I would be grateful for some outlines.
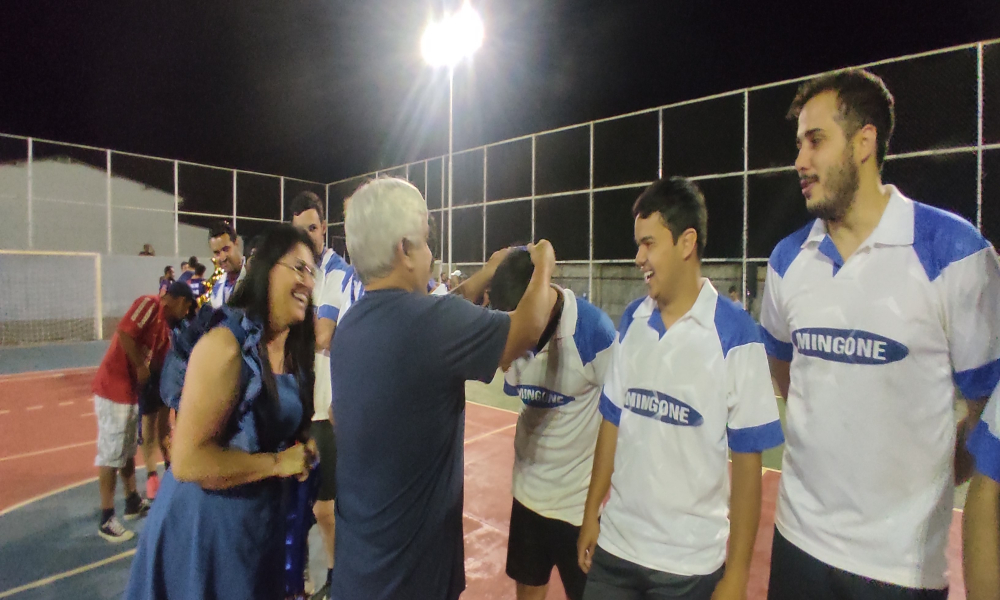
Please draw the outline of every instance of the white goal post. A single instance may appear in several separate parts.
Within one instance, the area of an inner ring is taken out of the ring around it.
[[[101,265],[100,253],[0,250],[0,347],[33,345],[77,341],[103,340]]]

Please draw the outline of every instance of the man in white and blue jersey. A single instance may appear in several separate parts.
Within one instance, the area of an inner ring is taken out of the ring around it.
[[[680,177],[656,181],[639,196],[633,208],[635,241],[638,245],[636,262],[643,271],[649,295],[630,304],[622,317],[609,375],[599,404],[603,418],[597,440],[592,477],[578,545],[578,560],[588,576],[584,600],[636,600],[647,598],[714,600],[745,598],[761,507],[762,451],[782,444],[783,438],[762,339],[755,322],[740,306],[719,294],[708,280],[701,277],[700,261],[706,244],[707,216],[704,197],[694,184]],[[599,521],[600,507],[610,488],[610,499]],[[733,454],[731,478],[726,452]]]
[[[314,410],[310,436],[316,443],[319,454],[319,490],[313,510],[324,543],[328,569],[325,587],[318,592],[320,598],[328,591],[333,564],[335,540],[336,458],[336,444],[333,425],[329,418],[332,396],[330,377],[330,345],[342,307],[342,291],[348,265],[333,249],[326,247],[327,226],[324,203],[314,192],[304,191],[296,195],[291,201],[292,225],[304,231],[310,237],[319,267],[313,291],[313,303],[315,311],[315,365]]]
[[[510,522],[506,572],[516,583],[517,600],[544,600],[552,568],[557,567],[568,599],[581,600],[587,578],[578,565],[576,546],[592,469],[594,448],[601,419],[598,405],[616,334],[611,320],[599,309],[567,289],[552,285],[546,294],[550,310],[548,324],[532,351],[513,362],[504,375],[504,392],[521,399],[524,404],[517,421],[512,488],[514,498]],[[516,309],[535,271],[528,251],[514,248],[499,265],[490,284],[490,308],[508,312]]]
[[[818,218],[776,245],[769,262],[761,314],[772,374],[787,403],[787,433],[772,552],[769,599],[860,599],[947,598],[946,556],[955,485],[971,475],[971,458],[965,448],[966,431],[974,424],[1000,378],[1000,269],[995,252],[973,226],[954,215],[908,199],[894,186],[882,184],[880,174],[894,124],[893,97],[880,79],[862,70],[847,70],[808,81],[800,87],[789,115],[798,122],[796,166],[808,210]],[[968,417],[957,423],[954,412],[955,386],[968,401]]]
[[[975,471],[970,484],[963,517],[963,557],[965,576],[965,584],[968,600],[1000,600],[1000,390],[995,390],[984,411],[979,423],[969,436],[968,447],[975,460]]]
[[[209,244],[215,264],[225,271],[225,279],[214,284],[210,296],[210,303],[213,308],[219,308],[228,302],[238,282],[242,280],[246,274],[245,262],[241,246],[234,228],[228,222],[219,220],[209,227]],[[195,256],[191,261],[196,262]]]

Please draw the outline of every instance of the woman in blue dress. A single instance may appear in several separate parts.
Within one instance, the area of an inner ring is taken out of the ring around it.
[[[193,349],[187,367],[173,439],[173,463],[165,477],[141,535],[125,595],[125,599],[226,599],[279,600],[284,596],[285,528],[281,478],[305,478],[316,447],[305,437],[313,413],[314,341],[311,299],[316,267],[308,237],[289,225],[280,225],[265,234],[245,279],[225,308],[225,320],[202,336]]]

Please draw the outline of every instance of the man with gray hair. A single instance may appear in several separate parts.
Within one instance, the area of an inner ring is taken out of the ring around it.
[[[535,270],[523,298],[512,313],[485,310],[455,295],[427,296],[427,286],[433,261],[428,243],[428,211],[418,189],[401,179],[380,178],[363,185],[353,196],[346,214],[345,227],[349,254],[366,291],[339,323],[331,351],[333,414],[338,444],[336,524],[337,540],[330,598],[455,600],[465,588],[463,526],[465,380],[491,381],[499,365],[505,368],[536,344],[549,319],[548,291],[555,260],[551,244],[544,240],[528,247]],[[490,278],[482,276],[472,283],[485,287]],[[498,261],[491,260],[483,271],[495,270]]]

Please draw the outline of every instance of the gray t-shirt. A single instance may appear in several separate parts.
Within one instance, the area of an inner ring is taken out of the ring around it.
[[[496,371],[509,333],[510,319],[505,313],[483,309],[455,296],[428,296],[397,290],[375,290],[362,296],[338,325],[331,348],[331,371],[337,452],[336,554],[330,598],[453,600],[465,589],[462,516],[464,463],[465,380],[491,381]]]

